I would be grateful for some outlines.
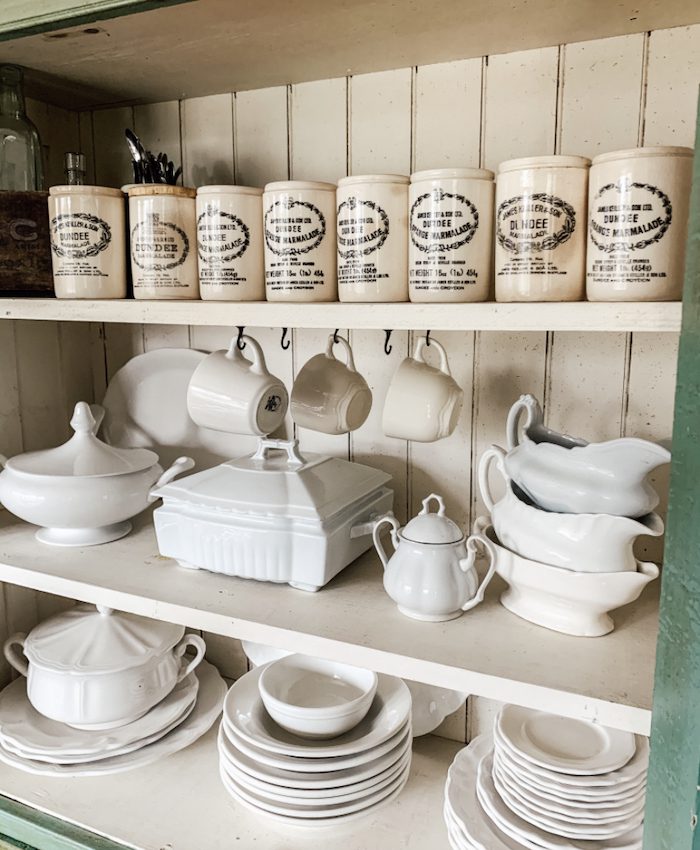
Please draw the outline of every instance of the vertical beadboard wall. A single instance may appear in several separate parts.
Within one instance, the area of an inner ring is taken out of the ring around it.
[[[283,178],[333,180],[352,172],[408,172],[428,167],[481,165],[492,169],[508,157],[554,153],[594,154],[640,144],[693,144],[692,128],[700,66],[700,25],[523,52],[254,91],[64,115],[45,107],[54,170],[60,153],[77,141],[88,156],[90,181],[115,187],[130,181],[130,167],[122,131],[131,126],[150,148],[183,160],[185,184],[234,183],[256,185]],[[667,334],[488,333],[456,332],[434,334],[446,347],[454,375],[465,390],[466,402],[454,436],[436,444],[415,444],[384,437],[380,424],[381,404],[392,373],[412,347],[415,333],[394,332],[388,357],[382,331],[349,331],[357,363],[373,388],[376,403],[367,423],[350,437],[330,437],[299,428],[301,447],[373,463],[394,475],[397,514],[404,520],[431,490],[443,493],[453,518],[466,528],[484,510],[475,483],[476,462],[486,445],[504,440],[504,421],[510,403],[524,391],[542,398],[549,426],[594,439],[630,434],[664,440],[670,439],[677,337]],[[232,328],[114,325],[77,326],[21,322],[0,324],[0,351],[9,366],[0,376],[0,423],[6,452],[49,444],[65,431],[64,412],[78,389],[100,399],[109,378],[133,355],[166,345],[211,350],[227,344]],[[291,385],[294,375],[333,330],[295,330],[289,351],[280,348],[280,328],[251,330],[263,345],[269,368]],[[4,600],[11,629],[28,624],[45,603],[28,591],[6,588]],[[470,708],[468,725],[463,710],[446,726],[445,733],[460,739],[479,730],[494,708],[481,699]],[[241,672],[243,661],[237,642],[209,636],[211,654],[229,676]],[[653,542],[646,553],[658,559],[661,551]],[[241,437],[241,452],[249,450],[253,441]]]

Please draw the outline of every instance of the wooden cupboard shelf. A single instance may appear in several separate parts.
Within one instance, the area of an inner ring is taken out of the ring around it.
[[[287,587],[185,569],[159,555],[149,513],[137,518],[133,534],[100,548],[64,549],[43,546],[34,539],[34,528],[0,511],[0,581],[166,620],[216,633],[321,656],[477,695],[597,721],[643,734],[649,734],[658,612],[658,591],[650,587],[637,602],[615,613],[616,630],[606,637],[591,639],[569,637],[533,625],[507,612],[497,601],[503,582],[494,579],[483,604],[456,621],[434,624],[419,623],[400,614],[383,589],[381,566],[373,551],[366,554],[315,595]]]
[[[285,827],[248,811],[230,798],[219,780],[216,741],[217,722],[207,735],[178,754],[131,772],[96,778],[54,778],[29,775],[0,763],[0,794],[138,850],[229,850],[233,847],[273,850],[325,850],[332,845],[348,850],[365,850],[375,847],[391,850],[445,850],[449,847],[442,816],[444,782],[448,767],[461,745],[431,736],[416,739],[410,780],[398,798],[372,816],[332,829],[313,830]]]
[[[0,298],[0,319],[21,319],[189,325],[242,325],[252,327],[391,329],[473,330],[496,331],[542,331],[679,332],[682,306],[679,302],[616,303],[541,303],[411,304],[367,304],[338,303],[292,304],[267,302],[141,301],[131,300],[99,301],[21,298]]]

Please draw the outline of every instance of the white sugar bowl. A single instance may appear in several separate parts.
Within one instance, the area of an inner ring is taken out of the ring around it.
[[[184,627],[98,606],[81,604],[42,622],[27,635],[15,634],[5,641],[3,652],[10,664],[27,679],[27,695],[34,708],[44,716],[76,728],[94,730],[115,728],[136,720],[169,694],[171,690],[197,666],[204,656],[206,646],[200,635],[184,634]],[[188,645],[196,649],[194,657],[183,657]]]
[[[423,500],[422,511],[402,528],[392,513],[380,518],[373,529],[373,541],[385,569],[384,586],[387,593],[397,604],[402,613],[415,619],[432,622],[454,619],[483,600],[484,592],[495,571],[493,552],[489,540],[483,543],[490,561],[488,572],[480,586],[475,565],[477,546],[476,540],[467,541],[459,526],[446,516],[444,501],[439,495],[432,494]],[[385,524],[391,525],[391,540],[395,553],[388,559],[380,539],[380,529]],[[438,512],[430,511],[430,502],[437,502]]]

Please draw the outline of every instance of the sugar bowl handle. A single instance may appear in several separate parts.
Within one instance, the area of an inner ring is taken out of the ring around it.
[[[490,540],[484,536],[478,535],[473,535],[468,538],[466,542],[467,552],[467,558],[460,560],[460,567],[465,573],[474,568],[477,551],[479,543],[484,548],[489,559],[489,566],[486,575],[476,591],[475,595],[462,606],[462,611],[467,611],[483,601],[485,590],[495,574],[496,568],[496,552]]]
[[[388,513],[380,518],[375,525],[372,534],[373,543],[385,570],[387,568],[389,561],[380,539],[380,529],[383,524],[387,523],[391,525],[391,540],[395,550],[397,548],[398,532],[400,525],[393,513]]]
[[[6,640],[3,646],[3,653],[6,659],[15,670],[24,676],[28,676],[28,664],[26,658],[22,652],[27,635],[24,633],[15,633]]]

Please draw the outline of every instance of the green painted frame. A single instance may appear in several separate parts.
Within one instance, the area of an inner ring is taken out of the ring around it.
[[[700,850],[700,828],[696,828],[700,809],[700,612],[700,157],[696,154],[694,168],[676,390],[670,496],[660,609],[660,627],[657,651],[651,741],[651,754],[645,820],[644,850]],[[700,149],[700,111],[698,112],[696,150]]]

